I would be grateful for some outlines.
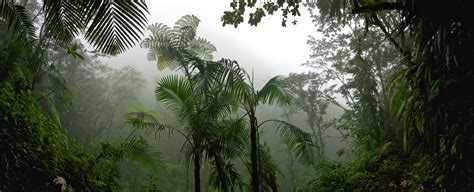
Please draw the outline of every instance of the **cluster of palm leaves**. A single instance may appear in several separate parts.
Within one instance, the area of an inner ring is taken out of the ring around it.
[[[180,121],[177,125],[168,127],[179,132],[186,140],[183,146],[188,159],[193,161],[194,169],[195,190],[200,191],[200,170],[203,158],[210,160],[214,166],[211,172],[210,183],[223,191],[229,191],[238,189],[245,185],[235,168],[234,164],[236,160],[241,160],[247,165],[252,176],[252,190],[259,191],[259,186],[276,186],[269,183],[271,179],[275,182],[276,170],[264,169],[269,162],[269,158],[258,158],[263,155],[258,139],[259,130],[265,123],[273,123],[273,127],[279,130],[282,137],[294,152],[299,159],[308,164],[313,163],[313,146],[310,135],[292,124],[279,120],[267,120],[259,123],[256,116],[258,106],[265,104],[289,104],[293,99],[293,95],[288,84],[279,76],[270,79],[262,89],[258,91],[254,88],[253,79],[235,61],[224,59],[217,61],[211,61],[213,53],[216,49],[210,42],[195,35],[200,20],[194,16],[187,15],[178,20],[173,28],[167,26],[163,24],[153,24],[148,29],[153,33],[143,41],[141,46],[149,49],[148,59],[157,61],[158,69],[177,68],[184,72],[184,76],[172,75],[159,79],[155,92],[157,101],[164,103],[168,109],[174,112]],[[246,156],[251,158],[242,158]]]
[[[62,43],[66,46],[75,38],[82,33],[86,40],[94,46],[97,50],[106,54],[116,54],[121,53],[131,47],[140,40],[143,30],[147,24],[146,14],[148,11],[145,1],[112,1],[104,0],[96,1],[92,0],[78,1],[62,1],[46,0],[42,2],[42,9],[32,17],[27,8],[28,1],[2,0],[0,3],[0,13],[1,17],[7,24],[9,30],[30,41],[34,41],[37,39],[36,30],[32,20],[39,15],[44,15],[44,25],[41,26],[43,34]]]

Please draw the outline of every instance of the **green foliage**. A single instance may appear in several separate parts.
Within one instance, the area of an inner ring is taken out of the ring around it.
[[[160,23],[149,27],[153,34],[142,42],[142,46],[149,48],[149,56],[152,55],[151,59],[157,59],[159,68],[178,66],[185,72],[186,77],[172,76],[163,77],[159,82],[155,92],[158,101],[164,102],[167,107],[176,113],[184,128],[180,133],[186,137],[188,158],[195,157],[195,178],[200,176],[196,174],[199,168],[196,160],[202,153],[206,153],[209,158],[213,159],[215,166],[215,175],[220,181],[214,181],[214,184],[224,190],[229,177],[225,171],[227,159],[235,158],[243,151],[241,134],[228,139],[227,129],[236,129],[235,124],[223,126],[221,122],[226,122],[237,106],[248,112],[241,119],[248,115],[252,130],[256,130],[257,122],[252,121],[255,117],[255,110],[258,105],[267,103],[272,104],[277,103],[282,105],[291,103],[293,96],[289,85],[279,76],[270,79],[260,91],[256,91],[253,87],[252,82],[247,82],[248,74],[238,66],[237,62],[224,59],[218,62],[209,62],[191,49],[186,48],[195,37],[195,32],[199,20],[193,16],[183,16],[172,29]],[[306,158],[309,165],[311,155],[311,140],[305,132],[290,124],[278,121],[278,127],[292,148],[298,149],[297,156],[301,159]],[[220,142],[225,138],[229,140],[234,140],[238,143],[224,144]],[[204,46],[212,49],[205,49],[213,52],[215,48],[208,46]],[[251,161],[256,164],[255,159]]]
[[[244,185],[245,185],[243,180],[241,176],[238,172],[235,165],[233,163],[229,162],[225,162],[223,166],[223,170],[225,175],[225,180],[226,186],[223,186],[223,183],[221,179],[219,179],[219,175],[217,166],[212,166],[210,174],[208,179],[209,181],[209,185],[213,186],[217,189],[221,189],[223,191],[242,191]],[[215,159],[213,163],[215,164]]]
[[[7,191],[32,191],[41,190],[48,191],[53,189],[53,179],[64,174],[62,171],[65,166],[63,157],[68,155],[68,151],[66,144],[67,140],[64,135],[57,126],[45,117],[37,104],[31,91],[14,91],[12,83],[3,83],[0,88],[0,141],[1,161],[0,165],[1,179],[0,189]]]
[[[291,90],[291,86],[287,81],[286,82],[282,76],[276,76],[267,81],[267,82],[262,89],[257,92],[257,100],[263,103],[263,104],[267,104],[267,103],[271,105],[273,104],[286,105],[292,102],[294,98],[293,92]]]
[[[296,159],[300,161],[304,165],[308,166],[313,165],[317,161],[315,156],[317,148],[312,141],[310,134],[302,130],[296,126],[292,124],[285,121],[279,120],[269,120],[262,122],[262,124],[268,122],[273,122],[273,127],[278,130],[283,141],[288,147],[295,155]]]
[[[189,113],[193,110],[193,106],[195,101],[192,97],[194,97],[193,93],[194,89],[193,84],[189,80],[184,77],[180,77],[175,75],[171,76],[168,76],[161,79],[158,83],[157,88],[155,91],[156,99],[166,104],[167,108],[171,109],[176,113],[180,115],[180,117],[184,119],[189,117],[191,118]]]
[[[140,39],[141,30],[147,22],[144,12],[147,8],[144,2],[75,1],[69,2],[44,1],[41,8],[37,7],[36,1],[2,1],[0,5],[1,26],[0,37],[1,58],[0,69],[0,141],[1,157],[0,170],[1,174],[0,191],[57,191],[59,186],[54,186],[53,180],[60,177],[66,180],[68,191],[117,191],[123,189],[119,165],[126,158],[130,158],[141,163],[152,170],[156,170],[160,160],[159,154],[150,149],[144,138],[132,134],[121,142],[102,142],[98,148],[94,137],[103,137],[105,129],[108,138],[110,129],[118,124],[116,112],[123,101],[132,102],[134,97],[133,89],[139,87],[140,79],[136,70],[130,67],[117,70],[109,68],[96,60],[95,56],[86,53],[82,45],[72,39],[84,31],[84,37],[100,51],[110,55],[120,53]],[[74,136],[88,145],[87,149],[70,139],[65,135]],[[37,16],[41,27],[38,37],[32,23],[38,24]]]
[[[121,68],[113,68],[101,62],[93,55],[86,53],[82,53],[84,59],[75,59],[68,55],[65,51],[57,47],[50,52],[52,66],[49,68],[54,68],[54,70],[48,70],[47,74],[53,78],[42,78],[42,80],[36,83],[36,92],[40,93],[42,100],[49,99],[53,105],[45,105],[56,110],[61,120],[61,126],[68,130],[68,135],[76,139],[78,143],[90,144],[101,138],[110,138],[118,135],[123,134],[123,130],[118,130],[118,128],[124,126],[122,116],[123,114],[128,112],[127,105],[131,102],[137,101],[137,91],[141,88],[143,81],[138,70],[130,66],[126,66]],[[78,48],[82,52],[83,48]]]
[[[299,13],[300,1],[296,0],[289,0],[285,1],[281,0],[275,1],[265,1],[261,2],[260,7],[256,7],[253,12],[249,13],[249,18],[248,23],[256,27],[263,17],[273,14],[280,9],[283,17],[281,22],[282,26],[286,26],[289,14],[294,17],[302,15]],[[247,7],[251,8],[255,7],[256,0],[249,1],[241,0],[234,0],[230,3],[231,11],[225,11],[221,19],[223,26],[228,25],[232,25],[236,27],[244,21],[244,17],[245,13]],[[293,20],[291,24],[296,24],[297,20]]]
[[[142,32],[147,23],[146,14],[148,10],[144,1],[130,2],[114,2],[110,3],[106,1],[82,2],[67,2],[57,3],[53,1],[45,1],[44,8],[46,15],[46,28],[51,36],[55,39],[67,44],[82,30],[86,39],[100,51],[107,54],[116,54],[121,53],[132,46],[141,39]]]
[[[64,172],[66,181],[72,190],[73,189],[79,191],[93,191],[97,190],[106,191],[116,191],[123,188],[123,184],[120,178],[120,171],[118,165],[118,163],[113,155],[113,152],[110,144],[104,143],[101,147],[90,150],[86,150],[75,143],[70,146],[70,158],[67,158],[65,163],[66,165]]]
[[[109,54],[116,54],[121,53],[132,46],[141,39],[142,31],[145,28],[147,20],[145,14],[148,10],[144,1],[137,1],[125,2],[119,1],[115,2],[103,1],[77,1],[57,2],[53,0],[48,0],[43,2],[43,10],[45,14],[45,28],[49,36],[67,46],[77,36],[83,31],[85,37],[95,48],[104,53]],[[35,29],[32,24],[32,18],[29,17],[25,8],[26,4],[20,4],[15,1],[2,1],[0,5],[0,14],[6,21],[8,28],[16,34],[26,37],[26,39],[35,39]]]
[[[203,38],[196,36],[196,33],[200,20],[193,15],[185,15],[178,20],[172,28],[162,23],[150,25],[147,29],[153,33],[142,41],[141,46],[148,49],[148,60],[153,61],[157,61],[157,66],[159,70],[163,70],[166,68],[174,69],[187,64],[188,57],[195,57],[204,60],[211,60],[216,49],[210,42]]]
[[[409,174],[406,174],[407,170],[407,161],[401,158],[392,146],[388,143],[383,146],[375,150],[365,152],[361,151],[352,162],[348,163],[342,162],[323,160],[318,163],[318,168],[321,173],[316,179],[309,183],[309,190],[312,191],[388,191],[408,189],[410,188]]]
[[[36,40],[35,28],[33,25],[33,23],[29,17],[27,9],[24,6],[16,5],[11,1],[2,1],[0,4],[0,16],[5,19],[6,23],[6,28],[21,37],[25,37],[26,40],[31,42]]]
[[[472,190],[473,177],[472,162],[473,131],[472,126],[473,112],[473,94],[465,93],[465,89],[471,86],[468,82],[473,82],[472,51],[472,34],[473,30],[472,23],[466,19],[470,9],[465,6],[466,1],[451,2],[401,1],[376,1],[370,0],[356,1],[323,0],[315,2],[310,0],[306,2],[319,26],[323,26],[322,32],[331,35],[331,41],[320,41],[315,44],[318,48],[315,54],[317,64],[326,67],[329,62],[334,69],[322,71],[329,75],[339,77],[343,85],[337,91],[350,100],[349,107],[340,123],[355,136],[358,147],[364,147],[371,152],[386,141],[392,141],[402,148],[405,154],[416,159],[420,158],[420,169],[427,169],[430,176],[423,174],[419,175],[421,182],[429,182],[438,190]],[[232,11],[225,11],[222,20],[224,25],[229,24],[236,26],[243,21],[246,8],[253,8],[256,4],[242,0],[231,2]],[[279,1],[261,4],[271,9],[270,15],[274,9],[285,8],[286,2],[290,7],[292,1]],[[258,6],[250,18],[251,25],[256,25],[266,14]],[[348,38],[334,33],[343,29],[351,30],[350,36],[354,35],[353,41],[344,41]],[[284,22],[288,13],[283,9],[282,14]],[[396,74],[391,83],[387,81],[392,74]],[[351,78],[348,82],[343,79],[348,73]],[[393,71],[389,69],[391,65],[397,66]],[[318,14],[311,9],[318,7]],[[424,160],[425,156],[430,156],[429,160]],[[298,6],[304,2],[295,2]],[[434,188],[427,186],[427,191]],[[391,91],[384,90],[389,86]],[[397,120],[390,117],[396,116]]]
[[[325,158],[325,131],[333,125],[334,120],[330,121],[324,120],[324,116],[326,115],[326,111],[330,103],[345,109],[342,105],[335,101],[334,94],[336,85],[327,86],[328,82],[331,78],[331,74],[325,76],[311,72],[298,74],[292,72],[286,79],[292,86],[293,92],[295,93],[296,97],[294,105],[296,111],[303,111],[306,115],[306,121],[312,132],[312,138],[317,147],[319,158]]]
[[[258,165],[260,181],[260,189],[263,191],[277,191],[278,187],[277,178],[278,174],[282,174],[281,173],[275,161],[271,158],[269,146],[265,144],[261,145],[259,145],[258,150],[259,150],[258,161]]]
[[[64,132],[58,128],[57,124],[46,118],[31,91],[14,91],[10,83],[4,83],[0,90],[0,126],[0,147],[2,151],[0,167],[2,173],[0,189],[4,190],[33,191],[41,190],[50,191],[56,188],[52,180],[57,177],[64,177],[71,189],[82,191],[93,191],[97,190],[114,191],[122,188],[118,164],[123,158],[128,157],[146,163],[154,168],[158,162],[155,153],[148,151],[148,147],[143,139],[134,137],[115,144],[103,143],[100,148],[95,148],[89,151],[78,145],[73,141],[68,140]]]

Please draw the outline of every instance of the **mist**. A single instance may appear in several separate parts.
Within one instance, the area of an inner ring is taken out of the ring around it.
[[[334,0],[236,1],[149,0],[145,1],[52,1],[23,0],[0,2],[0,191],[224,191],[470,191],[474,189],[473,152],[473,94],[466,91],[473,79],[472,46],[473,24],[464,17],[470,12],[466,2],[434,2],[429,4],[419,1],[338,1]]]

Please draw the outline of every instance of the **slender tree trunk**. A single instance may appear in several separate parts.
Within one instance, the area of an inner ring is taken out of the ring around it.
[[[325,158],[325,146],[323,134],[322,125],[318,125],[318,137],[320,149],[320,156],[323,158]]]
[[[258,164],[257,166],[258,158],[257,153],[258,149],[257,148],[258,144],[257,137],[257,120],[254,113],[251,113],[250,115],[251,131],[250,135],[251,143],[251,158],[252,178],[252,191],[255,192],[259,192],[259,183]]]
[[[194,178],[195,192],[200,192],[201,189],[200,184],[200,155],[198,154],[194,154]]]
[[[218,155],[214,154],[215,165],[217,170],[219,181],[222,187],[221,189],[223,192],[227,192],[228,190],[228,188],[224,171],[222,162]]]
[[[318,148],[318,154],[321,158],[321,146],[318,145],[320,144],[318,134],[316,133],[314,118],[316,118],[315,115],[314,117],[310,111],[306,111],[308,120],[308,123],[313,135],[314,139],[316,140],[315,144],[319,146],[317,146]]]
[[[317,122],[318,137],[320,149],[320,154],[322,158],[325,158],[325,147],[324,138],[323,133],[324,135],[323,120],[323,115],[324,117],[323,109],[322,111],[320,107],[319,110],[317,120],[316,124]]]
[[[289,158],[289,165],[290,179],[292,186],[293,191],[297,191],[298,187],[296,181],[295,173],[294,168],[294,159],[291,152],[291,149],[287,148],[287,150]]]

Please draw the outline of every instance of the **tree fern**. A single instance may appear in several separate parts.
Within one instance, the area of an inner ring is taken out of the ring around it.
[[[176,67],[183,66],[187,67],[188,61],[194,57],[207,61],[212,59],[212,53],[216,51],[216,48],[208,41],[203,38],[196,36],[197,28],[199,25],[200,20],[196,17],[192,15],[185,15],[178,20],[172,28],[160,23],[151,25],[147,28],[152,34],[142,41],[141,46],[148,49],[148,60],[153,61],[157,61],[157,66],[160,71],[166,68],[176,69]]]

